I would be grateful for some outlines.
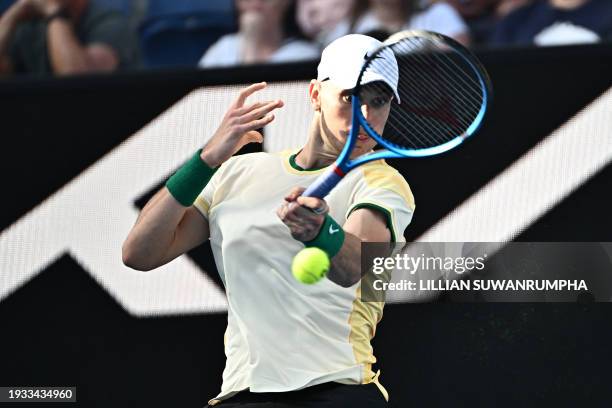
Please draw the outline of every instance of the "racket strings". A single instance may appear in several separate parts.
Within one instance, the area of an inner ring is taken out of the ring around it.
[[[426,101],[428,96],[432,96],[431,100],[435,101],[438,107],[437,117],[428,115],[427,120],[419,120],[423,125],[421,129],[425,128],[431,131],[437,132],[435,140],[442,143],[459,134],[470,125],[480,108],[482,101],[480,90],[474,87],[475,82],[453,59],[448,57],[448,51],[437,48],[429,41],[426,47],[430,51],[426,53],[421,52],[423,44],[418,44],[419,50],[414,43],[406,41],[402,43],[408,46],[409,55],[417,60],[421,65],[407,63],[401,64],[402,68],[400,89],[416,89],[415,95],[423,97]],[[459,101],[464,102],[466,109],[457,109],[457,104],[450,106],[449,101]],[[418,103],[421,98],[411,95],[411,99]],[[431,118],[436,118],[438,127],[432,125]],[[417,111],[417,119],[423,119],[423,113]],[[414,78],[411,84],[406,85],[406,78]],[[422,43],[422,40],[417,38],[418,43]],[[470,83],[465,78],[470,79]],[[478,97],[474,96],[478,92]],[[462,94],[466,98],[461,98]]]
[[[384,136],[389,141],[401,146],[402,142],[401,138],[396,137],[390,135],[400,135],[411,134],[412,138],[407,140],[411,143],[411,148],[418,148],[422,145],[433,145],[442,143],[444,141],[436,137],[434,129],[430,127],[426,129],[427,125],[419,123],[418,121],[395,120],[391,117],[387,124],[387,130]],[[421,143],[412,143],[412,139],[416,139]],[[396,133],[389,133],[388,129],[393,129]],[[426,140],[421,140],[422,138]]]
[[[455,73],[459,71],[462,75],[458,77],[466,87],[471,87],[474,92],[480,92],[481,88],[480,82],[474,76],[467,73],[474,72],[470,69],[466,70],[466,65],[464,64],[460,65],[455,62],[456,58],[454,59],[447,56],[451,55],[456,56],[449,47],[444,47],[437,44],[432,40],[416,37],[411,41],[405,41],[400,44],[405,48],[407,48],[411,52],[417,51],[420,49],[427,49],[435,51],[427,54],[423,54],[415,53],[416,56],[420,56],[427,55],[436,58],[450,70],[447,72]],[[453,65],[451,68],[445,61],[450,61]],[[443,59],[439,58],[443,55],[449,58]],[[419,45],[419,48],[415,48],[417,45],[417,41]],[[422,45],[425,41],[427,45]]]
[[[428,138],[427,142],[432,142],[435,144],[440,144],[446,141],[445,135],[450,134],[455,135],[460,134],[462,129],[468,127],[473,118],[469,112],[456,111],[454,116],[449,115],[447,111],[438,112],[439,119],[438,124],[439,127],[435,127],[431,124],[431,120],[420,120],[419,116],[414,119],[414,124],[413,128],[417,128],[422,132],[431,134],[432,138]],[[423,90],[431,89],[432,101],[439,106],[443,106],[446,101],[443,94],[438,89],[438,87],[428,87]],[[405,134],[407,121],[401,120],[395,120],[392,118],[389,125],[399,131],[399,134]],[[415,107],[412,107],[412,110],[420,115],[431,114],[427,108],[423,108],[419,113]],[[444,136],[437,135],[442,129]],[[426,142],[420,141],[420,145],[427,144]],[[418,95],[412,95],[413,98],[418,98]],[[418,135],[412,135],[418,139]],[[413,146],[418,148],[418,144]]]
[[[377,62],[384,59],[384,53],[380,59],[372,58],[369,65],[364,68],[366,73],[370,70],[375,73],[382,73],[383,77],[391,78],[398,75],[398,90],[401,100],[401,105],[393,102],[385,130],[381,136],[388,142],[402,149],[424,149],[441,145],[465,134],[478,117],[486,100],[486,95],[479,77],[469,63],[450,46],[443,42],[427,37],[411,36],[397,42],[384,50],[392,49],[398,66]],[[362,75],[362,86],[379,87],[380,92],[385,92],[383,88],[388,86],[381,81],[372,83],[372,76]]]
[[[455,70],[461,70],[462,75],[458,77],[468,88],[469,86],[473,92],[466,95],[471,98],[471,106],[479,108],[482,100],[473,96],[475,92],[476,94],[481,92],[480,84],[473,81],[472,77],[470,76],[450,58],[449,59],[454,65],[454,69],[447,64],[444,60],[440,58],[440,53],[432,53],[433,56],[437,58],[440,63],[444,65],[447,70],[441,72],[441,76],[450,79],[450,75],[457,75]],[[435,67],[436,64],[432,61],[426,60],[423,55],[417,52],[418,50],[414,48],[410,48],[410,51],[415,52],[411,56],[415,58],[418,58],[429,67]],[[423,77],[433,79],[433,76],[425,70],[417,73],[413,70],[414,74],[423,75]],[[414,67],[410,64],[403,64],[402,69],[409,70]],[[451,81],[449,84],[454,90],[459,90]],[[472,85],[469,84],[464,81],[465,78],[472,80]],[[403,80],[403,76],[400,76],[400,80]],[[428,89],[432,89],[436,90],[436,87]],[[438,89],[438,95],[440,92],[438,87]]]
[[[430,86],[425,87],[421,87],[422,94],[427,92],[425,91],[429,91],[431,95],[439,105],[444,104],[446,100],[443,94],[440,90],[440,86],[435,86],[435,82],[433,78],[427,74],[424,74],[424,78],[430,82]],[[467,114],[463,114],[462,115],[460,111],[456,118],[461,126],[468,127],[471,120],[471,117]],[[452,129],[443,121],[439,122],[447,131],[452,132],[457,132],[458,129]],[[400,78],[400,88],[407,88],[406,81]],[[417,74],[411,70],[410,66],[407,66],[407,70],[411,71],[412,74]],[[417,98],[419,95],[412,95],[413,98]],[[477,108],[471,103],[470,103],[471,107]]]
[[[467,98],[466,99],[477,110],[479,110],[483,99],[475,96],[476,95],[482,96],[482,89],[479,83],[475,82],[473,78],[460,66],[451,58],[442,58],[439,53],[432,53],[433,57],[448,69],[441,71],[441,75],[447,79],[452,79],[451,76],[456,76],[471,92],[465,94]],[[448,84],[453,87],[454,91],[459,89],[452,81]],[[452,67],[448,65],[446,61],[450,61],[453,65]],[[465,79],[469,79],[472,83],[467,83]],[[416,57],[420,57],[417,53]]]
[[[451,68],[461,71],[463,75],[459,78],[465,85],[469,87],[471,86],[474,91],[479,92],[481,89],[481,85],[479,81],[475,79],[473,75],[469,75],[468,72],[471,72],[471,70],[465,71],[465,64],[463,67],[456,63],[454,58],[447,58],[446,60],[451,62],[454,66]],[[441,49],[439,50],[443,52],[434,52],[430,54],[439,59],[441,55],[453,55],[455,54],[450,54],[451,50],[447,48],[443,50]],[[430,47],[435,48],[433,41],[429,39],[419,39],[420,42],[427,41],[430,45]],[[470,84],[466,82],[468,80],[472,83]],[[444,61],[442,62],[446,65]],[[454,70],[450,72],[455,72]]]
[[[406,65],[405,70],[413,73],[413,75],[422,75],[424,79],[429,79],[429,87],[426,87],[427,91],[433,91],[441,100],[443,95],[441,84],[436,84],[436,80],[443,81],[453,92],[459,92],[462,90],[457,86],[456,81],[452,80],[451,74],[445,71],[440,73],[440,78],[436,78],[425,70],[422,72],[418,72],[409,65]],[[474,109],[478,110],[482,101],[482,98],[478,98],[472,93],[468,93],[466,96],[466,102]]]

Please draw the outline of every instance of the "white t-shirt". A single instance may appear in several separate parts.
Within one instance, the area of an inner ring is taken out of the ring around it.
[[[240,60],[242,44],[242,37],[239,33],[222,36],[218,41],[211,45],[199,62],[199,67],[216,67],[240,65],[243,62]],[[320,51],[319,47],[307,41],[292,39],[287,39],[281,46],[269,59],[267,63],[278,63],[293,62],[305,60],[316,60],[320,58]]]
[[[220,395],[209,401],[212,406],[246,388],[253,392],[288,392],[327,382],[350,384],[375,383],[387,400],[387,393],[378,380],[380,371],[374,373],[372,367],[376,360],[370,343],[382,314],[384,302],[362,302],[361,297],[361,281],[346,289],[325,278],[313,285],[306,285],[296,281],[291,272],[291,260],[305,246],[291,237],[289,229],[278,217],[275,212],[291,189],[297,186],[308,187],[324,170],[301,170],[292,159],[297,151],[276,153],[257,153],[233,157],[220,167],[194,204],[209,223],[211,248],[228,298],[228,324],[225,334],[225,351],[227,358]],[[344,224],[352,211],[359,208],[373,208],[385,215],[393,237],[399,242],[404,242],[403,232],[412,219],[414,199],[407,183],[397,171],[381,160],[364,165],[350,172],[325,199],[330,207],[330,214],[340,225]]]

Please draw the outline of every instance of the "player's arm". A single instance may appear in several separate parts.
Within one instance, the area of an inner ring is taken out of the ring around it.
[[[148,202],[141,212],[135,224],[129,233],[122,247],[122,260],[125,265],[134,269],[142,271],[149,271],[167,263],[184,253],[204,242],[209,236],[209,228],[207,220],[203,217],[195,207],[183,207],[171,194],[165,186]]]
[[[346,287],[352,286],[360,280],[362,276],[361,257],[361,246],[362,242],[391,242],[391,234],[387,226],[385,218],[380,212],[365,208],[361,208],[352,212],[343,227],[345,235],[344,241],[340,250],[331,260],[331,268],[327,275],[329,279],[341,286]]]
[[[391,233],[387,227],[385,218],[377,211],[366,208],[361,208],[353,211],[343,227],[324,224],[325,217],[329,209],[325,201],[314,197],[302,197],[304,188],[299,187],[292,190],[290,194],[285,197],[286,202],[277,211],[277,215],[289,228],[293,237],[299,241],[306,242],[313,240],[323,228],[332,228],[332,233],[342,227],[344,235],[344,240],[339,250],[331,259],[331,268],[327,276],[332,281],[343,287],[350,287],[359,281],[362,275],[361,266],[361,243],[365,241],[376,242],[391,242]],[[316,214],[312,209],[319,209],[320,214]]]
[[[263,142],[263,136],[256,130],[271,122],[275,118],[271,112],[284,104],[280,100],[255,103],[245,106],[246,99],[252,94],[266,87],[266,83],[258,83],[243,89],[228,110],[219,127],[206,146],[173,176],[166,185],[145,205],[122,247],[122,257],[124,264],[135,269],[147,271],[161,266],[205,241],[209,236],[209,227],[207,221],[192,204],[210,179],[210,173],[226,161],[246,144],[252,142]]]

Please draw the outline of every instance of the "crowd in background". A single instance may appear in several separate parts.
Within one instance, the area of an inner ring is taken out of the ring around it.
[[[0,0],[0,76],[22,73],[47,74],[68,74],[116,71],[120,69],[196,65],[204,68],[248,64],[292,62],[318,59],[322,48],[338,37],[350,33],[364,33],[383,40],[393,33],[407,29],[421,29],[439,32],[455,39],[468,47],[547,46],[594,43],[612,40],[612,1],[606,0],[252,0]]]

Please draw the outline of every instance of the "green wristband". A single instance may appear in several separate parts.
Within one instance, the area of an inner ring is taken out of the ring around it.
[[[196,154],[186,163],[167,181],[166,186],[173,197],[182,205],[186,207],[191,206],[215,173],[216,169],[210,168],[200,157],[201,149],[196,152]]]
[[[345,238],[345,234],[343,228],[328,214],[327,214],[324,222],[317,236],[313,240],[305,242],[304,243],[306,247],[318,247],[327,253],[330,259],[338,253],[342,247]]]

